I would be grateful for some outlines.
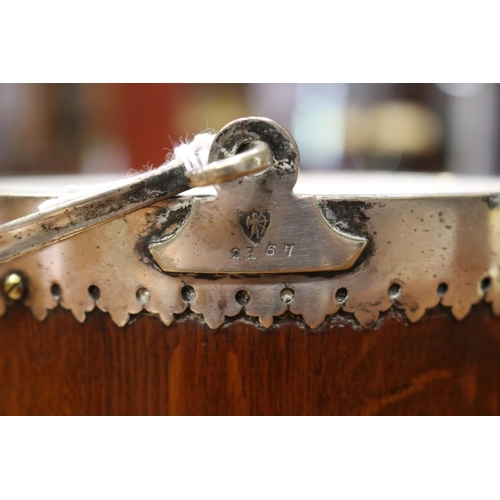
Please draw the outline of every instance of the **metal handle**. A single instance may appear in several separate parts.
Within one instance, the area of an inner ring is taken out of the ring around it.
[[[273,160],[271,150],[264,142],[255,141],[248,150],[226,159],[211,163],[204,168],[188,171],[182,162],[167,165],[123,181],[103,191],[80,197],[27,216],[0,225],[0,263],[4,263],[23,255],[40,249],[70,237],[95,226],[100,225],[157,202],[176,195],[193,187],[223,182],[264,170],[272,164]]]

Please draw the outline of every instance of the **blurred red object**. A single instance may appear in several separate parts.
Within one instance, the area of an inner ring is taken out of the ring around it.
[[[165,157],[175,144],[185,133],[178,125],[176,120],[187,94],[188,90],[185,85],[177,84],[118,84],[114,86],[118,97],[117,102],[119,107],[116,126],[128,150],[130,166],[134,169],[140,169],[145,165],[157,167],[165,162]]]

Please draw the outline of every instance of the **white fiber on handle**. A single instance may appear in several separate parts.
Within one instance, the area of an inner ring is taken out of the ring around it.
[[[174,148],[174,158],[172,162],[182,161],[184,164],[187,170],[194,170],[204,168],[208,163],[209,153],[215,134],[209,133],[200,133],[189,143],[181,144]]]
[[[205,168],[208,164],[209,153],[215,134],[213,133],[199,133],[190,143],[182,143],[174,148],[173,156],[171,160],[157,168],[161,169],[169,167],[180,162],[184,163],[187,170],[190,171]],[[141,175],[141,173],[135,173],[132,175],[128,175],[121,179],[103,182],[98,184],[90,185],[68,185],[65,187],[66,193],[59,197],[46,200],[37,207],[41,211],[50,209],[64,203],[111,189],[127,183],[136,175]]]

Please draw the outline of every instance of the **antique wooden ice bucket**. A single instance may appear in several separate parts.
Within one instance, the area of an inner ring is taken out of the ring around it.
[[[500,405],[500,289],[500,181],[489,179],[457,179],[448,175],[362,174],[299,175],[299,150],[289,133],[271,120],[252,118],[232,122],[216,136],[210,150],[210,164],[239,156],[258,140],[268,146],[272,158],[264,171],[217,184],[217,191],[188,192],[160,201],[114,189],[112,202],[101,204],[98,192],[82,207],[89,218],[73,216],[72,209],[83,209],[76,197],[40,210],[38,205],[60,194],[60,187],[69,181],[11,180],[0,184],[0,277],[0,414],[145,415],[256,415],[499,414]],[[90,184],[89,179],[75,178],[68,183]],[[87,220],[96,220],[94,227],[86,227]]]

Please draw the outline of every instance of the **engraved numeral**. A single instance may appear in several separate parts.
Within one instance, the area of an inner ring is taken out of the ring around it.
[[[241,253],[239,248],[233,248],[231,251],[232,256],[232,260],[240,260],[241,256]]]
[[[270,256],[274,256],[277,246],[273,244],[269,244],[266,251],[266,255]]]
[[[235,248],[231,249],[231,260],[242,260],[243,257],[247,260],[256,260],[257,257],[254,253],[254,247],[246,247],[247,255],[244,257],[240,248]],[[279,257],[284,255],[278,249],[278,245],[269,243],[265,251],[265,255],[269,257]],[[287,257],[291,257],[293,253],[295,246],[294,242],[293,244],[284,244],[283,252]]]
[[[288,257],[291,257],[295,244],[285,244],[285,252],[287,253]]]

